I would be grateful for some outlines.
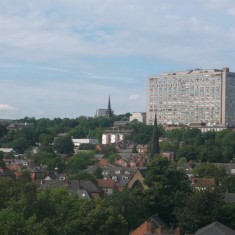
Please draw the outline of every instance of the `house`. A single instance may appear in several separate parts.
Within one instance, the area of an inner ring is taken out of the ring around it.
[[[225,169],[226,173],[226,174],[231,176],[235,175],[235,163],[212,163],[216,166],[219,167],[223,167]]]
[[[122,159],[115,160],[115,163],[119,165],[124,167],[128,167],[129,165],[127,161],[125,159],[121,158]]]
[[[143,189],[147,189],[148,187],[148,186],[144,184],[144,176],[147,169],[148,168],[141,168],[139,169],[138,169],[129,181],[127,185],[128,188],[132,188],[139,187]]]
[[[204,189],[215,186],[216,185],[215,180],[214,178],[197,178],[193,177],[192,179],[191,177],[191,183],[193,188],[198,189]]]
[[[148,150],[148,145],[137,145],[136,148],[139,154],[147,154]]]
[[[25,127],[29,125],[33,125],[30,123],[21,123],[17,122],[19,123],[15,122],[17,123],[12,123],[8,125],[7,129],[10,130],[16,131],[20,130]]]
[[[99,179],[98,178],[97,183],[100,189],[101,188],[103,190],[105,195],[110,195],[116,190],[116,186],[115,182],[111,179],[106,179],[108,180],[103,179]]]
[[[124,140],[124,136],[129,135],[134,131],[132,130],[123,129],[115,128],[111,128],[107,130],[105,130],[102,134],[102,144],[111,144],[122,141]]]
[[[78,149],[80,145],[83,144],[91,144],[96,145],[100,142],[99,141],[98,139],[93,139],[89,138],[85,139],[76,139],[72,138],[72,141],[74,145],[75,150],[77,147]]]
[[[2,152],[6,154],[7,153],[12,153],[13,152],[13,148],[0,148],[0,152]]]
[[[101,189],[97,186],[91,181],[87,180],[63,180],[58,178],[56,179],[50,180],[48,176],[47,180],[43,180],[37,181],[38,185],[41,190],[59,188],[63,188],[67,189],[72,192],[75,193],[80,196],[89,199],[93,199],[103,197],[104,194],[102,189]]]
[[[6,178],[4,177],[10,178],[14,180],[16,179],[16,178],[15,174],[11,171],[7,169],[1,168],[0,169],[0,178]]]
[[[129,180],[130,179],[121,179],[120,181],[116,183],[117,190],[118,192],[122,192],[126,187],[127,189],[127,187]]]
[[[109,163],[110,162],[106,159],[102,157],[101,159],[100,157],[99,164],[101,166],[107,166]]]
[[[160,156],[164,158],[166,158],[170,161],[174,161],[173,162],[175,161],[175,156],[174,152],[163,152],[159,154],[161,155]]]
[[[137,228],[129,234],[132,235],[172,235],[170,234],[180,235],[180,231],[179,228],[173,229],[168,227],[158,216],[159,215],[153,215]]]
[[[77,188],[78,186],[76,193],[78,194],[82,192],[80,191],[81,189],[83,194],[85,189],[90,198],[94,199],[99,198],[104,196],[103,190],[101,189],[92,182],[93,181],[87,180],[80,180],[72,181],[73,180],[69,181],[69,185],[71,185],[72,182],[77,184]]]
[[[130,180],[137,169],[135,168],[124,167],[112,165],[110,163],[108,166],[102,167],[101,166],[102,171],[103,179],[111,179],[118,183],[122,180]]]
[[[214,222],[198,230],[197,231],[194,235],[233,235],[235,234],[235,230],[232,229],[226,226],[219,222]]]

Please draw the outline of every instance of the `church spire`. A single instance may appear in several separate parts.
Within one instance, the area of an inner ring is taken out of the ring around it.
[[[107,117],[113,117],[113,113],[111,108],[110,95],[109,97],[108,104],[107,113]]]

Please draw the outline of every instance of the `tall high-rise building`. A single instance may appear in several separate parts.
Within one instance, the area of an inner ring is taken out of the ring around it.
[[[158,123],[167,124],[176,124],[201,123],[205,123],[209,125],[213,125],[235,126],[235,72],[230,72],[228,68],[223,68],[222,70],[216,69],[210,69],[206,70],[198,69],[180,72],[163,73],[158,76],[153,76],[148,78],[147,87],[147,124],[153,124],[155,115],[157,115]]]

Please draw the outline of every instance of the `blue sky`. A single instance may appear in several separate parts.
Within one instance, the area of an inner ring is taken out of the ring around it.
[[[82,115],[93,116],[97,108],[106,108],[110,94],[112,107],[116,114],[121,114],[146,110],[146,81],[148,76],[170,71],[178,71],[196,68],[216,68],[229,67],[231,71],[235,71],[235,0],[102,0],[1,0],[0,15],[0,118],[6,118],[17,119],[25,117],[45,118],[65,117],[74,118]]]

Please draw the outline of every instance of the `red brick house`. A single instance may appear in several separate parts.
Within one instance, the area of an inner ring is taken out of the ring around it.
[[[116,189],[116,185],[115,181],[114,181],[111,179],[106,179],[108,180],[103,179],[99,179],[98,178],[97,183],[100,189],[101,188],[103,190],[105,195],[111,195]]]
[[[171,235],[175,234],[176,235],[180,235],[180,231],[179,228],[173,229],[168,227],[157,215],[154,215],[152,216],[137,228],[129,234],[132,235]]]

